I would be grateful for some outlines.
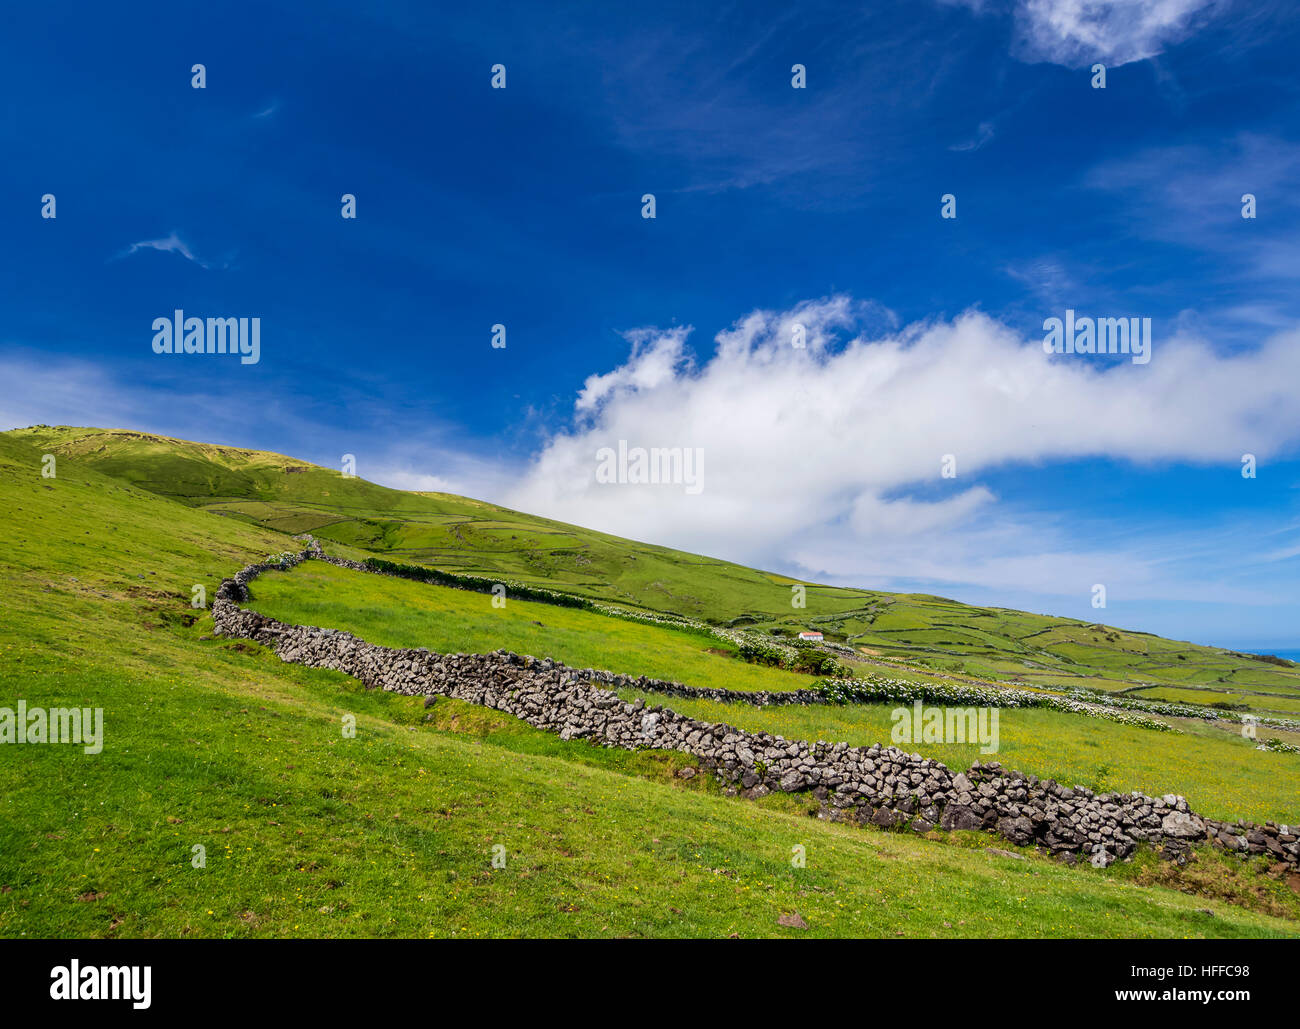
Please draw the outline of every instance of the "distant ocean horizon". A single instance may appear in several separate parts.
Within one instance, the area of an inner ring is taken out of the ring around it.
[[[1271,655],[1290,660],[1294,662],[1300,663],[1300,649],[1255,649],[1239,648],[1239,652],[1251,654],[1267,655]]]

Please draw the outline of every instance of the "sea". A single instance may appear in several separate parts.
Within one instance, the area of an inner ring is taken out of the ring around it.
[[[1300,663],[1300,649],[1242,649],[1238,652],[1265,655],[1269,654],[1295,662]]]

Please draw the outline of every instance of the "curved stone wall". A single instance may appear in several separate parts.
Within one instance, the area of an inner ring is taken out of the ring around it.
[[[681,696],[751,703],[807,703],[820,695],[756,694],[707,689],[589,669],[573,669],[554,661],[500,651],[487,654],[439,654],[423,649],[385,648],[338,630],[286,624],[238,606],[248,599],[248,584],[263,571],[287,569],[310,557],[368,572],[367,566],[328,557],[313,540],[302,553],[247,567],[220,585],[212,611],[217,634],[252,640],[273,648],[283,661],[342,671],[369,686],[401,694],[447,696],[500,710],[566,739],[585,739],[607,747],[672,749],[687,753],[748,798],[772,792],[812,792],[822,804],[823,817],[915,831],[988,829],[1019,845],[1036,845],[1071,862],[1081,856],[1099,865],[1129,856],[1140,843],[1160,847],[1164,856],[1183,862],[1190,845],[1207,842],[1243,855],[1265,855],[1300,869],[1300,841],[1295,827],[1221,822],[1195,814],[1182,796],[1149,797],[1140,793],[1094,793],[984,762],[957,774],[941,763],[891,747],[802,742],[689,718],[663,706],[623,701],[614,690],[632,687]]]

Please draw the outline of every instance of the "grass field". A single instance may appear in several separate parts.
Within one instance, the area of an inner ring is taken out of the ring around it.
[[[1186,796],[1196,811],[1222,819],[1276,820],[1288,824],[1300,823],[1300,758],[1292,754],[1261,752],[1240,737],[1188,720],[1176,720],[1185,735],[1175,735],[1044,709],[1002,709],[999,716],[999,752],[985,756],[975,744],[931,744],[902,747],[963,770],[975,761],[997,760],[1007,767],[1103,792],[1136,790],[1152,795],[1176,793]],[[642,696],[697,718],[726,722],[751,731],[766,731],[793,739],[847,741],[855,745],[890,744],[894,704],[757,708],[706,701],[656,697],[643,691],[623,690],[626,699]]]
[[[87,936],[585,935],[600,936],[1297,936],[1295,893],[1257,866],[1228,865],[1208,853],[1196,870],[1176,871],[1147,857],[1103,871],[991,855],[988,836],[957,837],[945,843],[822,823],[791,805],[753,804],[716,795],[708,780],[673,777],[682,755],[607,751],[543,734],[497,714],[441,700],[426,724],[421,700],[365,691],[341,675],[286,665],[260,647],[212,638],[209,615],[189,607],[193,584],[214,588],[233,569],[287,547],[287,538],[266,528],[158,496],[61,451],[55,480],[40,476],[42,449],[0,434],[3,620],[0,624],[0,705],[100,707],[104,713],[104,752],[93,756],[72,745],[0,746],[0,933],[8,937]],[[789,911],[802,915],[807,931],[776,924]],[[794,845],[807,847],[807,869],[790,867]],[[492,847],[505,847],[506,868],[492,868]],[[341,733],[343,715],[356,717],[355,739]],[[196,845],[206,849],[205,867],[193,867]]]
[[[544,604],[508,601],[505,609],[492,609],[490,596],[307,562],[288,573],[267,573],[254,584],[251,607],[283,621],[344,629],[375,643],[397,647],[425,646],[437,651],[484,651],[499,647],[563,660],[572,665],[622,671],[649,670],[647,674],[699,686],[770,689],[769,681],[807,685],[817,680],[708,653],[709,642],[689,634]],[[1003,709],[999,717],[1000,750],[995,758],[1008,767],[1101,791],[1139,790],[1156,796],[1171,792],[1187,795],[1195,808],[1211,816],[1300,823],[1300,757],[1259,751],[1237,733],[1185,719],[1177,720],[1183,735],[1162,733],[1045,709]],[[890,742],[892,704],[768,708],[653,697],[688,715],[793,739],[847,741],[857,745]],[[933,744],[916,748],[959,769],[992,757],[980,754],[977,745]]]
[[[710,635],[616,618],[579,609],[506,598],[505,607],[493,608],[491,595],[389,577],[356,572],[321,562],[308,562],[289,573],[266,573],[255,582],[252,608],[287,622],[351,629],[373,642],[389,646],[423,646],[442,652],[486,652],[500,648],[555,658],[573,667],[601,669],[686,682],[691,685],[744,690],[785,690],[812,687],[818,680],[810,675],[743,662],[734,655],[735,648]]]
[[[1235,709],[1266,713],[1274,713],[1293,720],[1300,715],[1300,698],[1283,694],[1231,691],[1219,689],[1199,688],[1154,687],[1130,690],[1125,695],[1140,699],[1161,700],[1202,705],[1226,704]]]

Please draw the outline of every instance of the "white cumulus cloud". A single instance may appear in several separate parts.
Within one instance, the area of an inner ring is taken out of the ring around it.
[[[636,333],[627,363],[588,380],[576,403],[572,425],[549,439],[504,501],[513,507],[627,536],[756,564],[848,578],[903,576],[1069,592],[1087,588],[1103,567],[1136,583],[1156,577],[1138,546],[1094,554],[1068,523],[1008,509],[980,479],[982,473],[1015,466],[1028,475],[1045,462],[1097,457],[1130,462],[1219,462],[1235,468],[1242,454],[1273,455],[1300,441],[1300,413],[1292,385],[1300,379],[1300,332],[1281,333],[1252,350],[1225,355],[1190,335],[1155,341],[1150,365],[1044,354],[1040,337],[1026,339],[977,311],[880,333],[853,333],[862,306],[836,296],[783,312],[755,311],[716,336],[712,356],[696,362],[687,346],[687,330]],[[696,494],[679,485],[598,482],[597,451],[623,440],[629,448],[697,448],[703,452],[703,489]],[[795,323],[807,326],[805,348],[790,345]],[[945,454],[955,462],[957,479],[940,477]]]

